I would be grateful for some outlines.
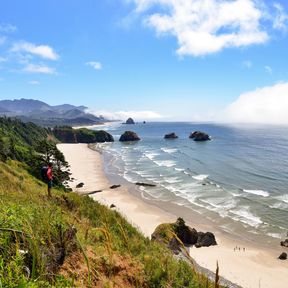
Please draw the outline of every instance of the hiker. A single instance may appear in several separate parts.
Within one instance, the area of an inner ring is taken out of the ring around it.
[[[51,197],[51,192],[53,176],[52,168],[53,166],[52,162],[50,162],[48,163],[47,176],[48,192],[48,197]]]

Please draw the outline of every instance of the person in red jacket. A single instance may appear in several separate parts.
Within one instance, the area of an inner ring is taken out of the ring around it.
[[[53,165],[50,161],[48,164],[47,175],[48,183],[47,181],[48,185],[48,197],[49,197],[53,196],[51,194],[51,189],[53,184],[52,180],[53,182],[53,173],[52,169]]]

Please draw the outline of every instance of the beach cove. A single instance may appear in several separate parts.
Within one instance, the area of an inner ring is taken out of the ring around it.
[[[70,184],[71,188],[79,193],[83,193],[98,190],[103,190],[101,192],[91,195],[92,198],[109,207],[113,203],[117,210],[132,224],[137,227],[145,236],[150,237],[156,227],[161,223],[174,222],[179,216],[183,217],[186,222],[189,226],[194,227],[199,231],[210,231],[215,234],[218,245],[213,247],[203,248],[190,248],[190,253],[192,257],[199,265],[212,271],[216,270],[216,262],[218,261],[220,269],[220,275],[234,283],[239,285],[244,288],[251,287],[283,288],[287,286],[288,269],[288,263],[277,259],[282,250],[280,246],[274,249],[269,249],[256,243],[249,242],[219,230],[205,220],[201,221],[201,215],[194,214],[180,207],[180,209],[169,204],[164,207],[155,201],[145,200],[135,196],[130,187],[124,185],[116,189],[109,189],[110,186],[117,183],[110,183],[104,172],[103,157],[99,152],[89,149],[86,144],[59,144],[58,147],[70,164],[73,180]],[[83,188],[76,189],[76,185],[80,182],[84,183]],[[240,251],[233,248],[240,247]]]

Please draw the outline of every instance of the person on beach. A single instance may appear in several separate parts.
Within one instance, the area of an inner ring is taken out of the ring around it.
[[[48,193],[48,197],[49,197],[53,196],[51,194],[51,190],[53,183],[53,173],[52,169],[53,165],[52,162],[49,162],[48,165],[47,173],[47,177]]]

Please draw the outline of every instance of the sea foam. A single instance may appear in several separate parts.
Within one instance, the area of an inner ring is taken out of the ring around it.
[[[260,196],[267,197],[270,195],[269,192],[261,190],[253,190],[243,189],[243,191],[247,193],[256,195]]]

